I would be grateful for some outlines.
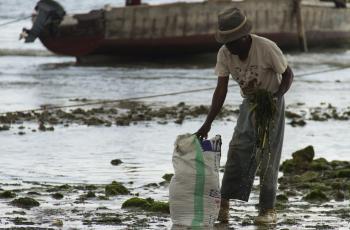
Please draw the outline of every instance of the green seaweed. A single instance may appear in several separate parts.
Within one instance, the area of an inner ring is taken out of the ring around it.
[[[63,199],[64,195],[60,193],[55,193],[50,196],[53,198],[59,200],[59,199]]]
[[[16,194],[14,192],[10,191],[3,191],[5,192],[1,192],[0,195],[0,199],[6,199],[15,198],[16,196]]]
[[[34,199],[32,198],[26,197],[22,197],[24,198],[19,198],[14,200],[10,202],[10,204],[17,207],[26,209],[30,209],[34,207],[40,206],[40,203]]]
[[[122,204],[122,208],[140,208],[141,210],[153,212],[170,213],[169,208],[169,203],[167,202],[154,201],[152,198],[149,198],[145,199],[137,197],[134,197],[127,200]]]
[[[319,190],[314,190],[312,191],[302,198],[305,200],[311,202],[325,202],[329,201],[329,199],[326,194]]]
[[[110,184],[105,186],[105,192],[106,196],[126,195],[130,193],[130,191],[124,186],[121,183],[114,181]]]
[[[169,173],[171,174],[165,174],[161,177],[167,182],[170,182],[172,177],[175,175],[173,174]]]
[[[117,166],[123,163],[123,161],[119,159],[115,159],[111,161],[111,164],[115,166]]]

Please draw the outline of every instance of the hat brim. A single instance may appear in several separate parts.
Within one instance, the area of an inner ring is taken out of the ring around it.
[[[216,31],[215,38],[217,42],[222,43],[224,44],[238,39],[246,35],[250,34],[250,33],[252,29],[252,22],[249,20],[247,20],[243,27],[242,27],[238,30],[231,33],[223,33],[222,31],[218,30]]]

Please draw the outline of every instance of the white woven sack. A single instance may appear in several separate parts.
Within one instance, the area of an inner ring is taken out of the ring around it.
[[[220,196],[219,173],[221,150],[221,137],[218,135],[214,138],[200,142],[195,135],[187,134],[183,135],[179,135],[175,143],[175,147],[172,160],[175,173],[171,180],[169,188],[169,193],[170,213],[173,224],[178,226],[199,227],[212,227],[217,218],[220,206]]]

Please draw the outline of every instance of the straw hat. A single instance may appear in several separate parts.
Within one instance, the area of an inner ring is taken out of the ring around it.
[[[250,20],[248,20],[246,16],[237,8],[229,8],[219,13],[218,18],[218,28],[215,36],[216,40],[220,43],[228,43],[228,42],[236,40],[250,33],[252,29],[252,24]]]

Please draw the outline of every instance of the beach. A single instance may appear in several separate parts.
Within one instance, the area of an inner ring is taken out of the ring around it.
[[[31,25],[28,20],[1,27],[0,48],[0,117],[11,115],[12,123],[1,122],[0,127],[9,126],[9,130],[0,131],[0,193],[11,190],[16,196],[0,199],[0,228],[23,227],[35,229],[43,228],[62,229],[170,229],[172,224],[168,213],[125,209],[120,207],[130,197],[152,198],[157,201],[168,202],[169,183],[161,176],[173,172],[172,161],[173,146],[177,135],[196,132],[205,120],[205,113],[210,105],[213,89],[189,93],[184,91],[216,87],[217,78],[214,73],[215,60],[190,63],[126,63],[110,65],[88,66],[77,65],[74,58],[57,56],[49,52],[37,41],[33,44],[23,44],[17,40],[22,27]],[[287,116],[281,163],[292,158],[292,153],[309,145],[313,146],[316,158],[324,158],[328,161],[338,160],[350,161],[349,149],[350,87],[350,50],[344,49],[314,50],[308,53],[291,52],[286,54],[288,62],[295,74],[294,84],[285,96],[286,110],[300,117]],[[344,191],[344,199],[336,201],[333,197],[321,203],[311,203],[302,199],[305,195],[304,190],[292,196],[279,207],[277,229],[348,229],[350,225],[349,209],[350,185]],[[221,135],[223,140],[221,166],[225,165],[228,146],[237,118],[237,110],[242,100],[238,85],[230,78],[230,87],[225,103],[226,112],[214,122],[209,136]],[[260,229],[253,225],[252,217],[257,214],[258,190],[257,178],[249,203],[232,201],[230,227],[237,229]],[[27,10],[35,6],[35,1],[29,1],[20,7],[12,3],[0,10],[0,23],[28,14]],[[106,1],[87,1],[87,4],[62,2],[69,9],[87,10],[103,6]],[[21,197],[31,197],[41,204],[27,210],[10,204],[12,200]],[[129,189],[127,194],[106,195],[106,186],[115,181]],[[112,166],[111,161],[117,159],[122,160],[120,164]],[[59,111],[45,108],[67,106]],[[37,115],[26,110],[41,109]],[[43,118],[44,126],[40,128],[39,116]],[[136,114],[140,116],[128,117],[124,114]],[[224,229],[228,226],[217,226],[216,229]],[[132,101],[122,101],[133,97]],[[178,92],[184,93],[166,95]],[[46,111],[50,114],[42,115]]]

